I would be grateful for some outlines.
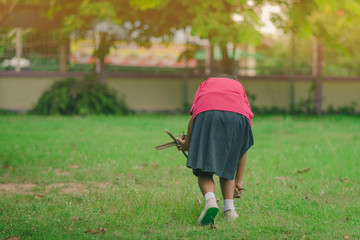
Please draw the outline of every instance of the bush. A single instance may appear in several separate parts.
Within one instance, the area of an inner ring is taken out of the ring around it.
[[[5,115],[16,115],[17,113],[17,112],[5,109],[1,109],[0,107],[0,116]]]
[[[332,105],[329,106],[326,111],[327,114],[333,114],[350,115],[354,115],[359,114],[356,110],[356,108],[358,104],[356,102],[352,102],[351,105],[347,106],[342,106],[337,108],[337,109]]]
[[[81,80],[77,80],[73,78],[67,78],[55,83],[50,90],[44,92],[38,101],[35,108],[30,112],[34,114],[53,115],[59,114],[64,115],[89,115],[112,114],[128,114],[129,110],[126,104],[124,96],[120,99],[117,98],[115,91],[111,90],[106,84],[100,84],[93,76],[86,76]]]

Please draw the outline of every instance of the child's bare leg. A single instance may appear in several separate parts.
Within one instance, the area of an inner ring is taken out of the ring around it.
[[[226,199],[233,199],[234,194],[235,182],[234,180],[230,180],[225,178],[220,178],[220,184],[223,197],[224,201]]]
[[[231,180],[223,178],[220,178],[220,182],[222,193],[224,200],[224,205],[223,207],[224,215],[228,222],[232,221],[239,217],[235,210],[233,195],[234,197],[234,194],[235,180]]]
[[[247,153],[245,153],[240,162],[238,165],[236,174],[235,179],[235,188],[241,189],[243,186],[243,179],[244,173],[246,162],[247,157]]]
[[[215,193],[214,195],[215,189],[215,184],[213,178],[213,174],[203,174],[198,176],[198,184],[202,193],[204,196],[205,204],[204,209],[201,214],[198,220],[198,224],[201,225],[213,225],[214,223],[215,218],[219,210],[219,208],[216,202]]]
[[[212,176],[203,175],[199,175],[201,176],[198,176],[198,184],[201,191],[203,195],[204,195],[209,192],[215,193],[215,184]]]

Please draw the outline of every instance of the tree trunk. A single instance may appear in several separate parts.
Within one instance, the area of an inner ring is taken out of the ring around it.
[[[100,59],[100,70],[98,74],[98,79],[100,83],[100,84],[104,84],[106,80],[105,76],[106,74],[106,64],[104,59]]]
[[[205,73],[208,77],[209,76],[211,75],[211,71],[213,64],[213,46],[210,42],[206,48],[206,52],[205,67]]]
[[[320,39],[314,37],[313,40],[313,75],[315,79],[316,86],[315,93],[315,110],[316,114],[321,114],[322,112],[322,68],[323,50],[322,43]]]
[[[230,58],[229,57],[226,44],[225,44],[221,46],[220,46],[222,54],[222,61],[221,59],[222,70],[224,74],[228,74],[230,75],[234,74],[234,60]]]
[[[96,64],[95,66],[95,70],[98,80],[101,84],[104,84],[106,80],[106,68],[105,57],[108,55],[110,47],[113,42],[113,39],[107,39],[107,33],[101,32],[97,32],[96,35],[97,48],[94,54]]]
[[[23,29],[19,27],[17,28],[16,29],[16,62],[17,60],[15,70],[16,72],[20,72],[21,71],[20,60],[22,56],[23,46],[22,41]]]

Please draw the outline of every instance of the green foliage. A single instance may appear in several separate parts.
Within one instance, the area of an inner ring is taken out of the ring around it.
[[[333,114],[350,115],[354,115],[358,114],[356,110],[356,107],[359,105],[355,102],[351,102],[353,103],[349,106],[341,106],[337,108],[336,108],[332,105],[329,106],[326,111],[327,114]]]
[[[79,12],[82,16],[87,17],[95,17],[99,19],[100,20],[104,20],[107,18],[115,18],[116,16],[116,10],[112,3],[108,1],[95,2],[91,2],[88,0],[84,0],[83,2],[82,0],[79,10]]]
[[[350,41],[355,41],[358,30],[357,22],[359,22],[360,2],[356,0],[343,1],[333,0],[272,0],[279,5],[283,11],[273,15],[272,21],[286,33],[291,32],[298,36],[298,37],[307,38],[315,37],[322,40],[326,45],[344,54],[348,54],[351,50]],[[348,37],[353,33],[354,37]],[[347,34],[347,38],[343,36]]]
[[[55,83],[50,90],[43,93],[34,109],[30,112],[34,114],[52,115],[56,114],[65,115],[88,115],[111,114],[128,114],[129,110],[126,104],[124,97],[118,100],[114,91],[110,89],[106,84],[100,84],[94,77],[86,76],[81,80],[77,80],[73,78],[68,78]]]
[[[168,4],[169,0],[150,0],[152,1],[146,0],[130,0],[129,2],[130,6],[136,9],[142,10],[143,11],[145,10],[158,8],[159,6],[163,6],[167,4]]]
[[[9,110],[0,108],[0,116],[3,115],[13,115],[18,114],[16,112]]]
[[[348,30],[349,38],[343,36],[347,36],[344,30],[345,29],[334,27],[333,32],[338,31],[337,36],[338,39],[346,39],[347,43],[346,44],[351,54],[351,56],[341,53],[338,49],[332,48],[328,46],[324,46],[323,65],[323,76],[342,76],[346,77],[353,76],[360,76],[360,70],[358,66],[360,65],[360,48],[355,39],[360,41],[360,35],[356,37],[349,33],[355,33],[356,28],[354,24],[351,28],[348,24],[346,28]],[[262,58],[258,58],[256,69],[258,75],[283,75],[290,74],[291,68],[291,58],[289,42],[290,41],[285,35],[284,38],[278,39],[275,38],[271,39],[272,47],[266,47],[258,48],[257,52],[265,57]],[[312,42],[308,39],[296,39],[295,46],[295,64],[294,75],[312,75]],[[354,41],[350,41],[351,38]]]
[[[258,107],[255,105],[253,106],[252,107],[252,111],[255,115],[259,115],[278,114],[286,114],[288,112],[285,108],[281,108],[277,106],[266,107]]]
[[[252,1],[251,5],[248,1],[236,0],[238,1],[226,0],[210,0],[206,1],[198,0],[185,0],[184,2],[189,12],[193,14],[190,25],[191,27],[192,34],[209,40],[212,45],[219,46],[222,51],[221,67],[222,66],[221,71],[230,74],[234,74],[234,59],[230,58],[233,57],[227,53],[227,44],[232,42],[234,46],[241,43],[244,44],[248,44],[253,46],[260,45],[262,37],[260,32],[257,29],[261,26],[259,15],[257,12],[257,8],[262,5],[262,1]],[[235,20],[236,15],[242,17],[242,20]]]

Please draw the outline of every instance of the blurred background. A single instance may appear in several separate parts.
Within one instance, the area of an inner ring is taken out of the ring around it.
[[[187,112],[198,85],[208,77],[224,73],[236,75],[247,90],[251,105],[256,113],[301,113],[322,114],[327,113],[358,114],[360,110],[360,25],[360,0],[206,0],[54,0],[50,1],[30,0],[0,0],[0,110],[5,111],[28,112],[39,106],[39,99],[59,82],[69,79],[82,79],[85,75],[90,76],[101,85],[106,85],[132,112]],[[70,93],[63,98],[77,98]],[[48,97],[47,102],[56,101]],[[58,113],[70,114],[66,110]]]

